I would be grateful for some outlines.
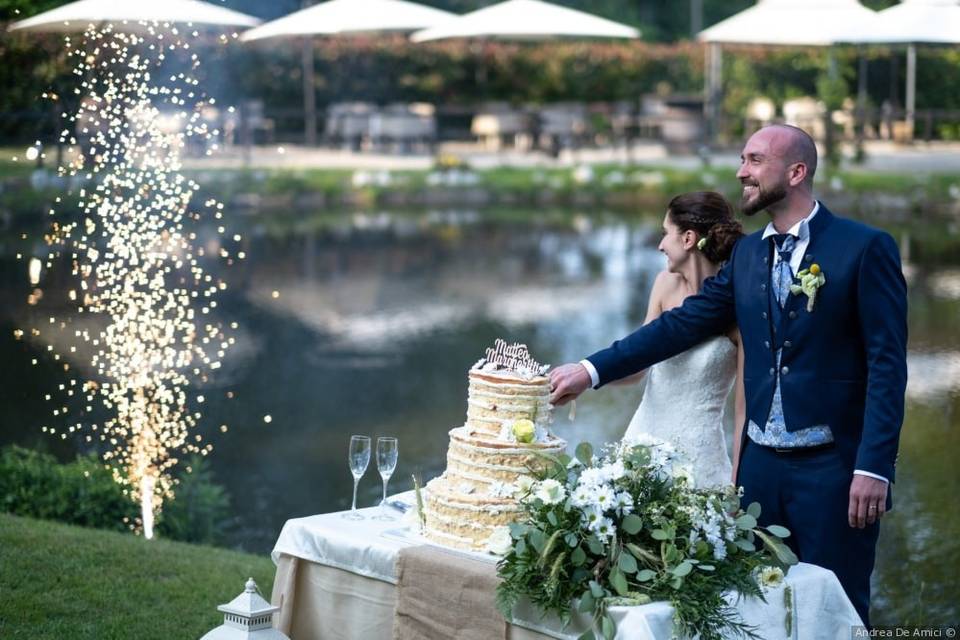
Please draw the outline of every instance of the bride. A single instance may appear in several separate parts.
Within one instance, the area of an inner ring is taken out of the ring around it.
[[[642,400],[624,435],[624,440],[651,439],[668,442],[692,465],[691,473],[696,487],[713,487],[733,483],[738,462],[740,439],[745,410],[742,375],[743,369],[743,353],[738,329],[732,326],[728,334],[715,337],[627,379],[634,381],[645,375],[646,385]],[[735,243],[743,235],[742,226],[734,219],[732,209],[723,196],[714,192],[694,192],[676,196],[669,204],[663,223],[663,237],[658,248],[666,257],[666,269],[657,275],[651,293],[644,325],[668,310],[680,306],[686,297],[698,293],[705,279],[716,275],[722,263],[728,259]],[[733,465],[728,455],[723,427],[725,409],[732,387],[734,391],[735,434],[733,440]]]

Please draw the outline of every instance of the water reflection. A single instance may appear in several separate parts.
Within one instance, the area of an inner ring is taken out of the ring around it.
[[[462,423],[466,408],[466,370],[498,336],[527,343],[540,361],[558,363],[580,358],[642,323],[651,282],[663,263],[656,247],[661,217],[561,211],[433,211],[421,214],[383,212],[301,215],[271,211],[236,221],[248,258],[232,269],[230,286],[217,311],[222,319],[239,321],[236,342],[216,376],[206,383],[207,436],[215,445],[212,461],[217,478],[227,486],[237,505],[230,543],[260,552],[269,550],[286,518],[348,507],[352,482],[344,457],[350,433],[399,436],[402,453],[392,488],[405,489],[414,470],[428,478],[443,470],[448,430]],[[908,409],[895,494],[897,507],[884,524],[877,573],[877,624],[929,621],[956,622],[949,569],[960,564],[960,519],[953,505],[960,488],[952,459],[958,444],[956,418],[960,395],[960,353],[955,337],[960,326],[958,233],[922,227],[922,233],[892,229],[911,258]],[[622,387],[586,394],[578,404],[576,422],[558,414],[555,429],[570,442],[617,440],[640,399],[638,388]],[[4,403],[4,415],[15,428],[3,431],[2,442],[36,443],[38,425],[48,417],[36,397],[56,374],[50,362],[41,384],[28,361],[37,355],[21,349],[3,353],[11,371],[31,370],[31,376],[7,376],[4,380],[18,404]],[[24,325],[26,284],[12,255],[2,254],[3,329]],[[370,473],[361,482],[360,505],[371,505],[377,500],[378,478]],[[230,424],[227,434],[219,433],[219,424]],[[943,248],[952,237],[953,253]]]

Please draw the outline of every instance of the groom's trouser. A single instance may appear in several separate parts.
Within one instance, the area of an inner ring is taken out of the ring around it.
[[[760,525],[780,524],[788,528],[792,534],[786,541],[801,561],[827,568],[834,572],[865,625],[869,626],[870,576],[873,570],[879,522],[859,530],[848,525],[849,490],[854,471],[843,460],[835,447],[806,452],[779,453],[773,449],[758,445],[746,438],[737,483],[745,489],[741,504],[745,507],[754,501],[761,505]]]

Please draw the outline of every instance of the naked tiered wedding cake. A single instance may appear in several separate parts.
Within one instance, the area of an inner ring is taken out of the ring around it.
[[[533,360],[523,344],[508,345],[498,339],[495,346],[469,372],[467,420],[464,425],[451,430],[446,469],[442,475],[428,483],[424,502],[425,536],[434,542],[463,549],[483,550],[492,534],[499,528],[515,520],[519,511],[516,497],[518,481],[528,474],[530,468],[543,465],[545,461],[534,452],[558,454],[565,450],[566,442],[552,435],[549,430],[552,417],[549,380],[544,374],[547,368]]]

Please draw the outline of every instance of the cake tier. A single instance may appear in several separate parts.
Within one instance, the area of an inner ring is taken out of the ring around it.
[[[426,523],[423,536],[434,542],[461,549],[476,551],[483,551],[487,541],[497,528],[517,520],[520,514],[520,508],[516,500],[509,498],[498,498],[465,493],[462,488],[450,482],[448,478],[442,476],[427,483],[424,504]]]
[[[520,419],[530,419],[538,427],[547,428],[551,419],[551,406],[549,402],[550,388],[549,379],[545,376],[537,376],[527,379],[517,374],[503,371],[487,371],[474,369],[469,372],[467,420],[465,425],[477,431],[494,435],[499,434],[504,422]]]
[[[565,451],[566,441],[549,435],[545,441],[526,444],[507,442],[465,426],[451,429],[446,471],[428,484],[425,505],[426,526],[424,535],[434,542],[459,548],[482,551],[489,537],[498,528],[518,519],[521,509],[513,495],[503,495],[501,484],[514,484],[522,476],[529,475],[531,470],[543,468],[547,463],[537,452],[556,455]]]
[[[529,475],[533,469],[543,469],[547,462],[536,453],[561,454],[567,446],[564,440],[548,435],[546,441],[523,444],[495,439],[486,433],[473,431],[468,425],[450,430],[450,444],[447,455],[447,466],[444,475],[454,487],[476,491],[482,495],[489,495],[493,483],[514,483],[523,475]]]

